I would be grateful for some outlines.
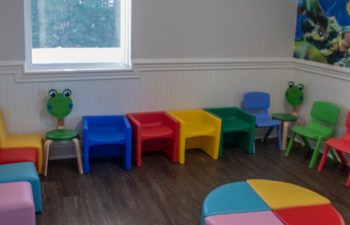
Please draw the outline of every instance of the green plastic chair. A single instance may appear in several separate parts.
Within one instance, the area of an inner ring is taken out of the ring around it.
[[[332,103],[320,101],[315,101],[313,105],[311,112],[311,122],[304,127],[300,126],[296,126],[292,128],[292,136],[289,142],[285,155],[289,156],[293,146],[294,140],[297,134],[301,136],[307,148],[313,151],[312,157],[309,164],[309,168],[314,168],[317,162],[318,157],[321,145],[324,141],[331,137],[334,131],[340,109]],[[311,148],[308,142],[308,138],[309,139],[316,141],[316,145],[314,149]]]
[[[223,146],[225,144],[235,144],[241,149],[250,154],[254,153],[254,142],[255,120],[255,116],[241,110],[241,109],[234,107],[228,107],[224,108],[209,108],[203,109],[221,119],[222,123],[220,143],[219,152],[219,158],[222,158]]]

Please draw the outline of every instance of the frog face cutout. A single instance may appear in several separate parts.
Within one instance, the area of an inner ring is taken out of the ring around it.
[[[287,102],[293,106],[298,106],[303,102],[304,98],[304,85],[302,84],[295,85],[293,81],[289,81],[288,84],[288,88],[285,93],[285,96],[287,100]]]
[[[61,93],[60,93],[54,89],[52,89],[48,92],[49,98],[47,104],[47,108],[49,113],[54,117],[58,119],[62,119],[69,115],[73,108],[73,103],[71,97],[72,93],[70,89],[66,89]]]

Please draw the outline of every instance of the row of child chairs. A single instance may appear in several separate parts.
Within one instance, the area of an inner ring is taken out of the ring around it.
[[[280,122],[277,120],[272,120],[268,114],[270,103],[270,97],[268,93],[258,92],[249,92],[244,95],[243,100],[243,107],[244,111],[234,107],[199,110],[173,112],[168,114],[164,112],[142,113],[135,113],[124,116],[88,116],[84,117],[83,127],[84,145],[84,168],[85,172],[90,172],[89,159],[94,154],[90,154],[90,147],[95,147],[99,145],[113,144],[121,146],[125,146],[124,156],[125,168],[130,170],[131,149],[133,145],[135,149],[134,161],[137,166],[141,166],[141,152],[164,149],[166,155],[173,161],[185,162],[185,148],[200,148],[207,152],[212,158],[216,159],[222,156],[223,144],[232,142],[248,153],[255,153],[254,136],[254,128],[259,127],[270,128],[267,134],[270,134],[271,130],[276,127],[278,131],[279,149],[280,147]],[[29,147],[36,148],[38,153],[38,172],[42,173],[44,167],[43,162],[42,140],[40,133],[32,134],[11,135],[7,133],[6,124],[0,112],[0,148]]]
[[[84,172],[89,172],[89,158],[90,150],[93,146],[105,144],[123,145],[124,168],[127,170],[131,168],[131,157],[133,154],[133,160],[136,166],[141,167],[142,163],[142,153],[153,151],[162,150],[167,157],[173,162],[185,163],[185,148],[200,148],[206,152],[211,158],[216,159],[219,157],[219,151],[221,136],[221,120],[208,112],[203,110],[188,110],[190,111],[166,112],[157,112],[131,113],[126,115],[110,116],[87,116],[83,117],[84,155]],[[248,127],[248,135],[251,136],[251,131],[254,127],[254,123],[250,125],[246,123]],[[251,149],[251,144],[253,139],[247,138],[248,143],[247,147]],[[226,108],[226,110],[237,110],[234,108]],[[134,149],[131,155],[132,145]],[[245,123],[244,119],[241,123]]]
[[[124,146],[123,150],[124,166],[127,171],[131,166],[131,146],[134,146],[133,157],[133,161],[139,168],[142,163],[141,157],[144,152],[159,150],[163,150],[166,156],[173,162],[177,161],[181,164],[185,163],[185,149],[190,148],[199,148],[205,151],[208,155],[214,159],[222,157],[223,145],[231,143],[236,145],[248,153],[255,153],[254,134],[255,127],[269,128],[264,139],[270,134],[273,128],[277,128],[279,149],[281,149],[281,121],[271,119],[268,113],[270,106],[270,97],[268,93],[260,92],[248,92],[243,97],[243,107],[244,111],[236,107],[216,108],[209,108],[202,110],[194,110],[170,112],[157,112],[131,113],[124,116],[87,116],[83,117],[84,137],[84,170],[86,173],[90,171],[89,161],[90,157],[90,148],[97,145],[106,144],[112,144]]]

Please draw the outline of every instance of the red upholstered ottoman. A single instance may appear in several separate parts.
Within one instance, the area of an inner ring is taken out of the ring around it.
[[[37,153],[37,149],[35,148],[1,148],[0,151],[0,164],[6,164],[24,162],[33,162],[35,165],[38,172],[38,163],[37,159],[38,159]]]

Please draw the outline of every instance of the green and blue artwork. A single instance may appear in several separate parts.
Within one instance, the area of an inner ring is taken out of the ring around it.
[[[345,67],[350,67],[350,0],[298,0],[297,21],[295,35],[294,57],[296,58]]]
[[[62,92],[58,92],[58,91],[54,89],[50,89],[48,93],[49,97],[47,104],[47,109],[50,114],[54,117],[58,119],[63,119],[68,115],[70,114],[73,108],[73,102],[71,98],[72,93],[70,89],[66,89]]]

